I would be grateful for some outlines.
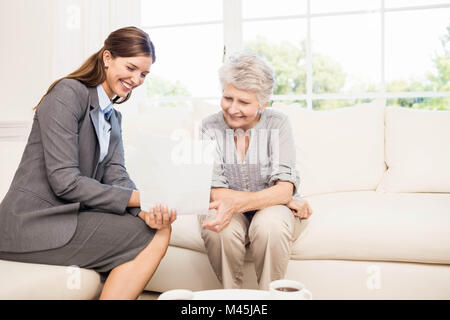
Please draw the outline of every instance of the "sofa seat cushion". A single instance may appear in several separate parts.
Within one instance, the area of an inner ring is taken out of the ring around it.
[[[76,267],[71,267],[26,263],[0,260],[0,281],[1,285],[0,296],[0,300],[32,300],[36,299],[43,300],[67,299],[74,300],[96,299],[99,295],[102,287],[99,274],[95,271]]]
[[[291,259],[300,260],[318,260],[322,259],[351,260],[367,260],[413,262],[444,264],[450,264],[450,203],[450,194],[441,194],[401,193],[389,194],[372,191],[361,191],[326,194],[307,197],[314,214],[307,220],[303,220],[303,231],[293,246]],[[200,229],[196,216],[179,216],[173,225],[173,229],[170,245],[202,252],[206,252],[204,244],[200,234]]]
[[[330,259],[395,261],[446,264],[450,264],[450,194],[412,193],[382,193],[371,191],[360,191],[312,196],[307,199],[313,209],[313,213],[302,233],[294,244],[292,254],[292,259]]]
[[[201,237],[201,228],[198,222],[197,215],[179,215],[175,221],[172,226],[172,233],[170,241],[170,245],[193,250],[201,252],[206,252],[205,246],[203,241]]]

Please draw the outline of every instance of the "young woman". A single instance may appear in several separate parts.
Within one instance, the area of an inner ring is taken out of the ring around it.
[[[0,259],[24,262],[72,266],[97,270],[105,281],[100,299],[134,299],[138,297],[158,266],[167,249],[171,233],[171,224],[176,218],[176,211],[158,207],[147,212],[140,210],[139,193],[126,171],[121,131],[121,114],[112,106],[129,100],[133,89],[141,85],[155,60],[155,49],[147,33],[135,27],[127,27],[112,32],[105,41],[103,47],[89,58],[79,69],[52,84],[37,106],[30,135],[18,168],[8,192],[0,205]]]
[[[281,113],[267,109],[274,83],[273,72],[263,60],[254,54],[244,53],[235,55],[220,68],[219,73],[223,91],[221,102],[222,111],[208,117],[202,121],[202,138],[215,140],[218,145],[218,156],[213,175],[210,208],[215,208],[218,212],[214,219],[207,220],[203,215],[199,219],[202,226],[202,235],[210,262],[218,278],[225,288],[240,288],[242,283],[244,260],[247,246],[249,247],[255,266],[260,289],[267,290],[271,281],[283,278],[289,261],[291,245],[301,233],[300,219],[308,219],[312,212],[308,203],[298,195],[299,178],[295,166],[295,146],[289,119]]]

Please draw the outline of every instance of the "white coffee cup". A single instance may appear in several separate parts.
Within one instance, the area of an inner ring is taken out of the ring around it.
[[[291,280],[284,279],[272,281],[269,285],[269,290],[273,298],[277,300],[312,300],[312,293],[308,290],[307,290],[303,284],[297,281]]]
[[[192,291],[184,289],[173,289],[175,290],[170,290],[163,293],[158,297],[158,300],[191,300],[194,298],[194,294]]]

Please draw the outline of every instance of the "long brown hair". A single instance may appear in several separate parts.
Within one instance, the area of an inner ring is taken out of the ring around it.
[[[45,97],[53,88],[58,82],[64,79],[76,79],[88,86],[94,87],[102,83],[106,80],[106,74],[103,62],[103,54],[105,50],[108,50],[113,58],[122,57],[148,56],[152,58],[152,63],[154,63],[156,58],[154,46],[150,39],[149,35],[141,29],[134,27],[125,27],[112,32],[104,42],[104,46],[97,52],[92,55],[76,70],[68,75],[53,82],[45,94],[34,108],[35,110]],[[115,97],[113,102],[117,104],[121,104],[129,99],[131,95],[131,91],[126,97],[119,101],[119,97]]]

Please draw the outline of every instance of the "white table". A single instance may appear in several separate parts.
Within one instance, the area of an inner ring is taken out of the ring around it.
[[[269,291],[261,290],[239,289],[219,289],[215,290],[194,291],[194,300],[270,300],[274,298]]]
[[[172,290],[169,290],[163,293],[159,296],[158,300],[281,300],[303,300],[308,298],[302,298],[302,296],[295,295],[291,295],[288,293],[279,293],[263,290],[237,289],[218,289],[212,290],[194,291],[183,289],[176,289]],[[309,292],[309,299],[311,299],[311,296]]]

